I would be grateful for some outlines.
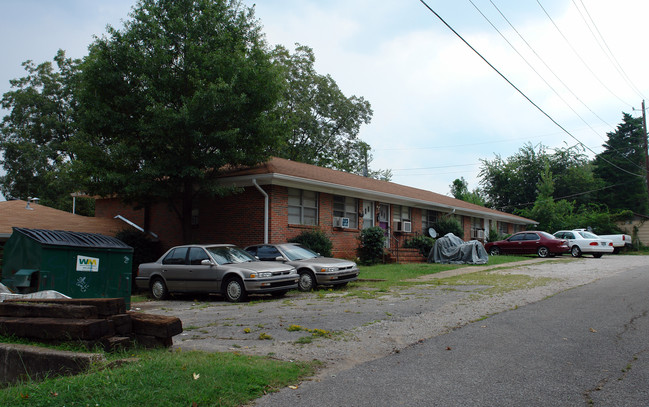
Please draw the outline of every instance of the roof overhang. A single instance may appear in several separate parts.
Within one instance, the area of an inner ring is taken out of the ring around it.
[[[246,175],[223,178],[222,183],[229,186],[244,187],[254,186],[253,179],[260,185],[275,185],[303,189],[307,188],[314,191],[332,194],[349,196],[365,200],[378,201],[391,204],[415,207],[430,210],[450,212],[454,210],[457,215],[474,216],[512,223],[533,225],[538,222],[514,216],[509,216],[505,213],[502,214],[452,206],[419,199],[410,198],[399,195],[343,185],[300,177],[276,173],[265,173],[261,174]]]

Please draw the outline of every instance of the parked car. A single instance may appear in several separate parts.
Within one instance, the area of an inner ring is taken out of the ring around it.
[[[299,275],[299,280],[298,287],[300,291],[309,291],[316,288],[317,285],[344,285],[357,279],[359,274],[359,270],[356,264],[352,261],[334,258],[323,257],[309,249],[297,243],[286,243],[282,244],[262,244],[246,247],[246,251],[264,261],[278,261],[295,267]]]
[[[570,252],[573,257],[579,257],[584,253],[591,254],[596,258],[600,258],[604,254],[609,254],[614,252],[613,240],[605,239],[585,230],[562,230],[554,233],[554,236],[558,238],[567,240],[570,248]]]
[[[540,257],[544,258],[569,252],[569,248],[566,240],[556,238],[552,235],[546,232],[540,231],[528,231],[516,233],[504,240],[485,243],[485,248],[490,255],[509,254],[536,254]]]
[[[612,240],[614,249],[613,253],[618,254],[622,249],[627,248],[627,249],[632,247],[632,237],[627,234],[612,234],[610,235],[598,235],[600,238]],[[588,231],[590,230],[584,229],[575,229],[578,230]]]
[[[261,262],[242,249],[232,245],[220,244],[218,245],[185,245],[172,248],[155,262],[140,264],[136,278],[136,287],[149,290],[153,298],[160,300],[166,298],[169,293],[220,293],[230,302],[244,301],[249,293],[268,293],[274,296],[282,296],[291,289],[297,288],[298,276],[295,267],[275,262]]]

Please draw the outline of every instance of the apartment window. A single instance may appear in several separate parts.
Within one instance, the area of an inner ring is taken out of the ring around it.
[[[290,188],[288,190],[288,224],[313,225],[317,225],[318,210],[317,199],[317,193],[313,191],[309,191]]]
[[[437,211],[428,210],[424,210],[423,212],[422,210],[422,231],[425,236],[428,236],[428,232],[429,228],[434,228],[435,223],[437,222],[438,216],[437,217],[438,213]]]
[[[410,208],[405,206],[398,205],[394,205],[393,208],[393,223],[404,221],[409,221],[411,220],[410,215]]]
[[[333,216],[341,218],[349,218],[349,228],[358,228],[358,200],[354,198],[342,196],[333,196]]]
[[[508,224],[505,222],[497,222],[498,233],[501,235],[507,235],[508,233]]]

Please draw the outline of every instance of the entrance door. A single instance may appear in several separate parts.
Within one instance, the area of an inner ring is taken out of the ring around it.
[[[381,227],[384,231],[386,238],[384,244],[386,248],[390,248],[389,226],[390,208],[389,204],[379,203],[377,206],[377,212],[376,216],[377,222],[377,226]]]
[[[363,205],[362,210],[363,214],[362,223],[363,221],[362,228],[365,229],[370,228],[374,226],[375,216],[375,201],[363,201]]]

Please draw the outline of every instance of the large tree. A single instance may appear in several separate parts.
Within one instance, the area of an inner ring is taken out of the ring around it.
[[[282,79],[273,63],[253,9],[244,7],[238,0],[140,0],[121,29],[108,27],[107,34],[93,43],[83,64],[78,97],[79,105],[76,170],[86,177],[87,192],[103,195],[116,194],[126,202],[146,207],[153,201],[167,200],[182,222],[184,241],[190,240],[192,206],[198,196],[210,196],[223,192],[217,181],[220,169],[227,165],[252,165],[266,160],[278,141],[278,122],[275,112],[282,89]]]
[[[281,69],[286,85],[280,105],[281,118],[284,127],[282,143],[273,150],[273,155],[293,160],[363,175],[366,169],[365,165],[371,158],[369,145],[357,138],[361,126],[370,122],[372,115],[370,103],[361,97],[345,96],[331,76],[318,74],[314,68],[315,58],[312,48],[302,45],[297,45],[294,54],[282,46],[277,46],[273,53],[273,59]],[[389,171],[376,171],[368,174],[383,179],[391,177]]]
[[[77,131],[73,115],[75,104],[73,95],[75,79],[80,61],[66,58],[64,51],[60,50],[51,62],[44,62],[37,65],[32,61],[22,63],[27,75],[10,81],[12,90],[2,96],[2,107],[10,112],[3,118],[0,133],[0,163],[6,172],[0,179],[0,189],[7,198],[18,198],[39,197],[41,204],[64,210],[71,210],[72,204],[71,193],[77,191],[80,186],[70,175],[70,165],[76,157],[69,149],[69,143]],[[81,212],[92,211],[86,201]]]
[[[594,172],[603,182],[605,186],[598,192],[598,199],[600,203],[607,205],[612,212],[623,210],[630,210],[637,213],[644,214],[649,214],[649,203],[647,197],[647,189],[644,173],[645,159],[643,145],[646,137],[644,133],[641,118],[635,118],[628,114],[623,112],[623,121],[617,127],[616,131],[607,133],[608,139],[604,146],[605,150],[596,156],[594,163],[595,167]]]
[[[469,191],[468,186],[468,182],[463,177],[454,180],[450,186],[451,192],[454,198],[482,206],[486,206],[486,200],[482,192],[479,188],[475,188],[473,191]]]
[[[481,160],[480,183],[490,205],[497,209],[510,212],[532,206],[536,200],[539,194],[538,186],[547,165],[553,178],[554,196],[558,199],[569,199],[575,202],[577,206],[589,203],[594,199],[596,192],[600,185],[593,175],[592,167],[584,153],[578,147],[559,148],[550,152],[547,147],[541,144],[535,146],[526,143],[514,156],[504,159],[498,154],[494,160]]]

